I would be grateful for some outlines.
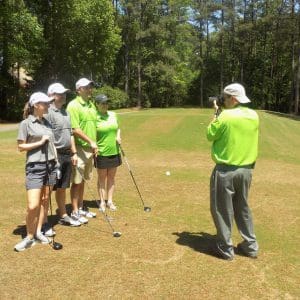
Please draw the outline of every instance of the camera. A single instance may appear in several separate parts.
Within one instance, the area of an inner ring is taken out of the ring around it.
[[[216,102],[216,105],[220,107],[224,105],[224,96],[222,95],[220,96],[212,96],[208,98],[209,102],[212,103]]]
[[[210,103],[214,104],[215,110],[216,108],[215,115],[217,117],[218,117],[222,111],[222,107],[224,106],[225,98],[224,100],[224,95],[220,95],[222,96],[212,96],[208,98],[209,102]]]

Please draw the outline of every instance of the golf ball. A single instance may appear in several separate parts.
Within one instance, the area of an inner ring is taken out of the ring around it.
[[[166,174],[168,176],[172,175],[171,174],[170,171],[166,171],[165,175]]]

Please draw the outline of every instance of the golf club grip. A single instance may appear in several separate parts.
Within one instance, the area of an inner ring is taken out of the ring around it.
[[[122,147],[121,148],[121,144],[118,143],[118,145],[121,151],[122,156],[125,157],[125,153]]]

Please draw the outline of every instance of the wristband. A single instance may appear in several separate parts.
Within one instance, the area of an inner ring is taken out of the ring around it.
[[[73,152],[72,155],[73,157],[76,153],[77,155],[77,152]]]

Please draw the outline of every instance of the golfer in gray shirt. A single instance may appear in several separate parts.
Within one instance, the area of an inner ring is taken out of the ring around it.
[[[44,116],[52,125],[54,136],[54,143],[57,150],[58,160],[60,167],[60,177],[57,181],[54,187],[56,199],[60,216],[59,223],[63,225],[78,226],[82,225],[79,221],[74,219],[67,215],[65,204],[66,200],[66,189],[70,187],[70,183],[72,168],[72,164],[77,165],[77,154],[74,139],[72,132],[70,118],[68,112],[62,107],[66,102],[66,92],[69,90],[59,83],[54,83],[49,86],[48,91],[48,95],[54,100],[49,109],[48,114]],[[45,220],[45,235],[54,235],[55,233]]]
[[[54,138],[51,125],[43,116],[48,110],[51,99],[43,93],[38,92],[31,95],[29,102],[25,104],[24,113],[24,119],[20,124],[17,140],[19,152],[26,151],[26,185],[28,206],[27,210],[26,223],[27,235],[22,241],[15,245],[15,250],[19,252],[31,247],[37,242],[44,244],[48,244],[52,241],[44,236],[41,231],[42,223],[48,210],[49,200],[49,195],[53,186],[56,181],[56,156],[54,144]]]

